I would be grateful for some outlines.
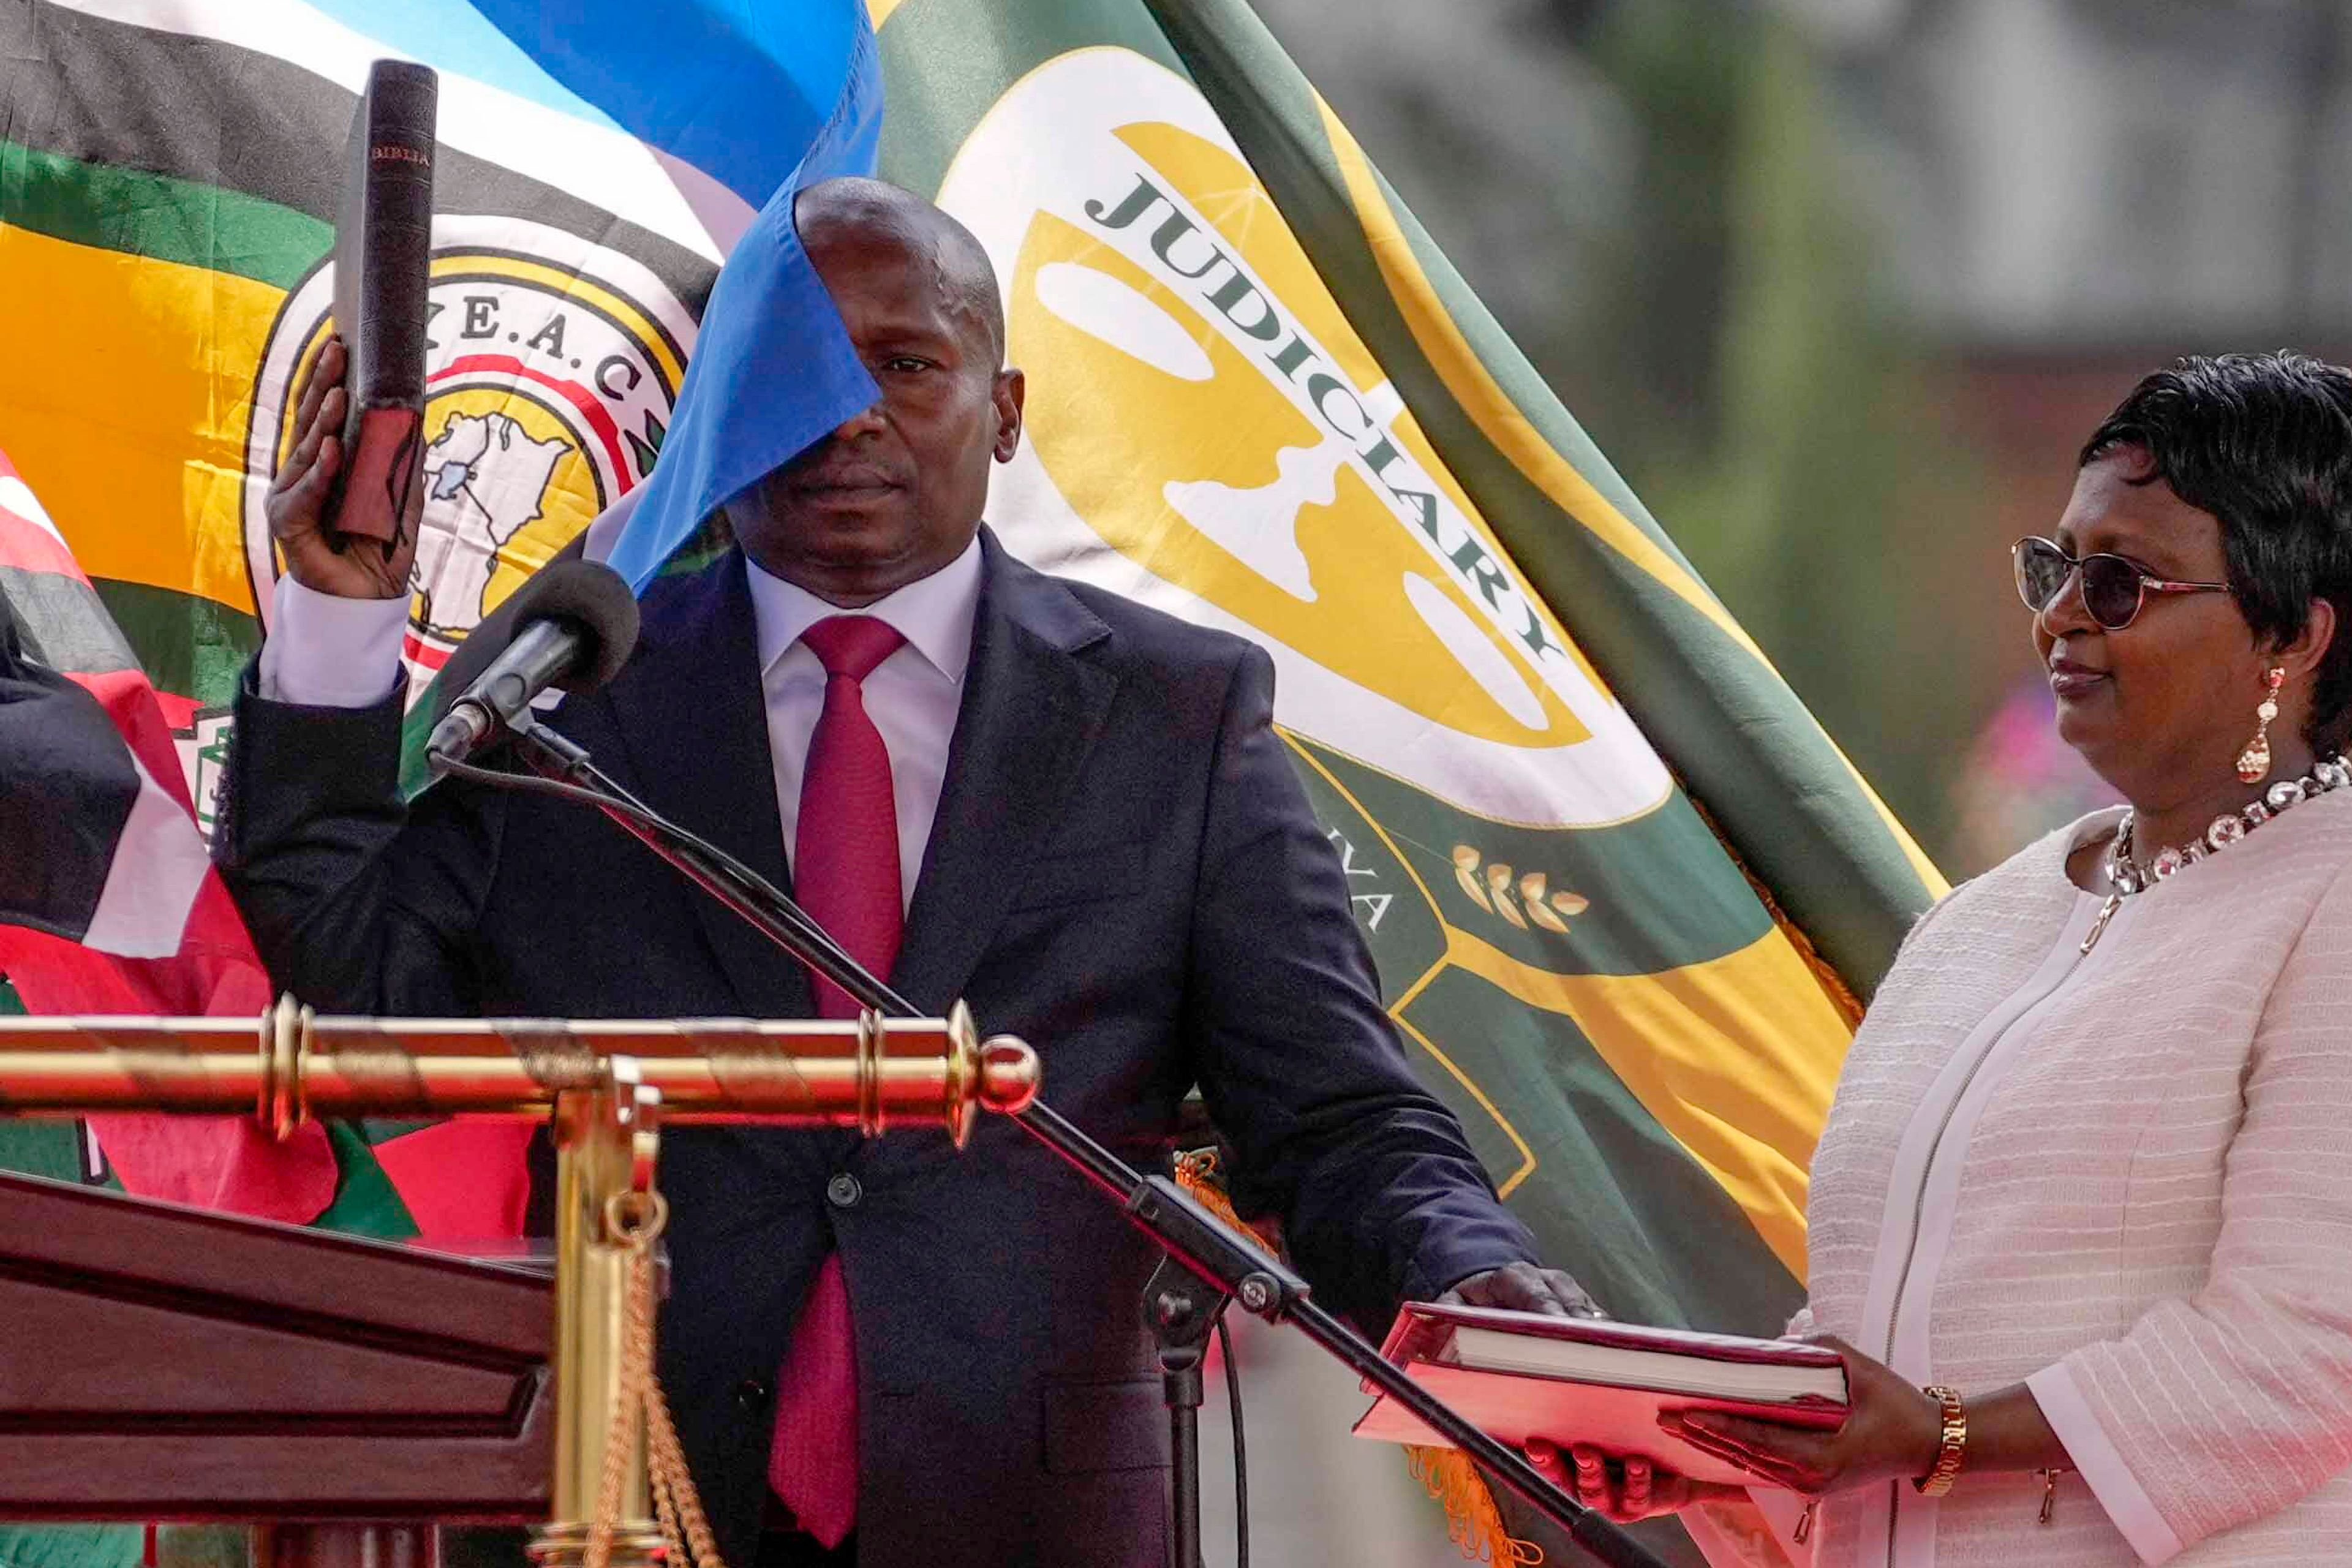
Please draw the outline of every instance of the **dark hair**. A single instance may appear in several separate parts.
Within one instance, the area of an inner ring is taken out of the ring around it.
[[[2283,643],[2303,631],[2313,599],[2326,599],[2336,609],[2336,633],[2315,674],[2307,740],[2321,752],[2344,745],[2352,728],[2352,372],[2282,350],[2267,353],[2185,357],[2142,380],[2088,439],[2078,459],[2084,466],[2124,447],[2144,450],[2152,466],[2137,483],[2165,482],[2180,500],[2219,519],[2232,597],[2258,637]]]

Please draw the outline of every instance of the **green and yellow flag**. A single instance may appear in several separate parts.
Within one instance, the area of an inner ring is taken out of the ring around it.
[[[1356,143],[1240,0],[873,0],[888,93],[880,169],[962,218],[989,247],[1005,290],[1012,360],[1029,374],[1028,441],[991,497],[993,526],[1026,559],[1260,641],[1278,666],[1277,721],[1345,868],[1391,1012],[1425,1080],[1454,1108],[1512,1208],[1613,1313],[1643,1321],[1772,1334],[1802,1299],[1805,1173],[1853,1026],[1909,921],[1944,889],[1940,879],[1445,261]]]
[[[953,211],[990,248],[1006,292],[1012,360],[1029,373],[1028,441],[991,497],[993,525],[1027,559],[1261,641],[1279,668],[1277,717],[1345,867],[1396,1018],[1431,1083],[1451,1100],[1513,1206],[1614,1311],[1652,1321],[1775,1331],[1801,1297],[1805,1168],[1854,1017],[1907,922],[1942,888],[1933,870],[1490,319],[1241,0],[875,0],[888,98],[881,171]]]

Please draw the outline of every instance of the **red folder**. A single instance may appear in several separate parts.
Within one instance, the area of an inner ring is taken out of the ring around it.
[[[1657,1427],[1657,1415],[1668,1409],[1714,1410],[1819,1430],[1842,1426],[1849,1408],[1843,1365],[1835,1352],[1816,1345],[1481,1308],[1408,1303],[1390,1331],[1382,1352],[1414,1380],[1493,1436],[1516,1446],[1536,1436],[1561,1445],[1589,1444],[1617,1456],[1640,1456],[1693,1479],[1755,1486],[1757,1478],[1677,1440]],[[1409,1413],[1381,1396],[1353,1427],[1359,1436],[1399,1443],[1442,1445],[1437,1436]]]

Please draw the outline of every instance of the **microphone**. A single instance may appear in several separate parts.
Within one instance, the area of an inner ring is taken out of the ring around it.
[[[537,573],[470,635],[444,669],[445,682],[467,681],[434,727],[427,742],[427,757],[436,763],[458,762],[527,723],[533,699],[550,688],[575,693],[592,690],[610,680],[626,662],[638,635],[638,604],[625,579],[601,563],[559,558]]]

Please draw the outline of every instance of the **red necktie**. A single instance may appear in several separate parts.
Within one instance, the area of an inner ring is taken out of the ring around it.
[[[898,949],[903,917],[898,828],[887,749],[864,708],[861,681],[904,641],[898,630],[870,616],[832,616],[813,625],[801,636],[827,674],[824,704],[806,754],[795,835],[793,888],[802,906],[870,972],[887,978]],[[846,1536],[856,1516],[857,1435],[855,1342],[839,1256],[827,1255],[809,1294],[778,1377],[777,1414],[769,1467],[770,1485],[805,1531],[830,1548]],[[859,1006],[837,986],[813,975],[820,1016],[854,1018]]]

